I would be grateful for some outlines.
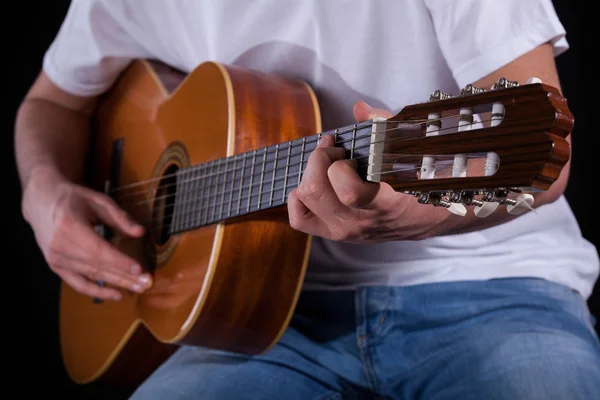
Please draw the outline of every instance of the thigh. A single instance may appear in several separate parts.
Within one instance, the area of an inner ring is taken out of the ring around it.
[[[195,347],[184,346],[178,350],[136,390],[131,398],[135,400],[158,399],[180,400],[187,399],[246,399],[261,400],[284,398],[288,400],[305,399],[339,399],[343,397],[335,390],[335,378],[332,385],[327,382],[327,371],[321,371],[321,378],[317,379],[302,372],[302,368],[295,370],[289,357],[283,357],[281,364],[261,357],[250,357],[233,353]]]
[[[257,400],[268,399],[304,400],[319,399],[352,399],[361,398],[360,380],[362,366],[356,357],[356,342],[354,338],[355,320],[353,309],[353,293],[309,293],[300,297],[294,316],[289,327],[276,345],[266,353],[258,356],[251,356],[196,347],[182,347],[140,386],[134,394],[133,399],[167,399],[171,400],[194,399],[253,399]]]
[[[534,282],[535,290],[527,290],[526,281],[523,286],[516,285],[514,293],[507,292],[505,300],[479,298],[480,304],[471,304],[472,318],[459,323],[455,328],[437,332],[441,336],[434,341],[440,346],[432,345],[436,359],[421,366],[421,373],[428,377],[428,381],[421,381],[423,398],[439,400],[443,399],[534,400],[588,400],[600,398],[600,346],[591,322],[591,317],[583,299],[578,294],[552,283]]]

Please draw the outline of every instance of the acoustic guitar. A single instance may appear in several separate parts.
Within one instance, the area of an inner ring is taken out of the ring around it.
[[[300,184],[307,160],[322,135],[333,135],[336,143],[358,164],[358,172],[365,181],[386,183],[427,207],[440,207],[459,216],[471,211],[483,218],[494,212],[520,213],[532,207],[532,192],[547,190],[557,178],[571,155],[567,138],[575,121],[560,91],[535,79],[522,84],[502,78],[487,90],[469,85],[453,95],[437,91],[421,103],[408,105],[391,118],[372,120],[322,132],[318,100],[308,83],[214,62],[203,63],[188,75],[151,60],[134,60],[101,100],[94,118],[86,185],[110,196],[148,230],[142,239],[125,238],[100,225],[98,232],[122,251],[138,259],[154,276],[154,286],[144,294],[124,293],[123,301],[101,301],[79,294],[63,283],[60,292],[60,341],[65,368],[73,381],[83,384],[103,379],[136,387],[182,343],[254,354],[265,352],[276,343],[288,325],[302,287],[312,238],[289,227],[286,207],[287,195]]]

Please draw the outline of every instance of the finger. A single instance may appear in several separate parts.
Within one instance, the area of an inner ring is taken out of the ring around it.
[[[136,237],[143,235],[145,230],[143,226],[136,222],[126,211],[119,207],[114,200],[107,196],[91,190],[87,192],[91,201],[90,205],[100,220],[114,229],[125,235]]]
[[[71,287],[77,292],[83,295],[86,295],[94,298],[98,298],[106,300],[114,300],[116,301],[121,299],[122,295],[119,290],[106,287],[101,287],[87,280],[86,278],[71,271],[59,268],[56,273]]]
[[[63,255],[60,259],[56,260],[54,266],[66,270],[82,275],[94,282],[101,281],[116,287],[139,293],[143,292],[151,286],[152,280],[151,275],[146,273],[139,276],[133,276],[122,271],[110,268],[104,268],[98,265],[91,265],[84,260],[71,258]]]
[[[361,122],[375,118],[389,118],[393,116],[393,114],[386,110],[375,108],[369,105],[363,101],[359,101],[354,104],[353,109],[353,114],[357,122]]]
[[[62,243],[64,244],[53,244],[51,252],[47,258],[49,264],[54,271],[59,269],[73,272],[78,275],[82,275],[93,281],[102,281],[114,286],[140,293],[149,288],[152,284],[152,276],[147,273],[139,275],[133,274],[127,271],[120,270],[110,265],[103,265],[97,262],[91,263],[87,254],[83,252],[70,252],[65,249],[74,249],[73,245]]]
[[[60,254],[66,255],[70,258],[79,260],[92,267],[101,269],[118,270],[136,279],[143,269],[137,260],[120,251],[114,246],[100,236],[88,225],[85,222],[75,219],[69,222],[61,227],[59,234],[61,239],[54,246],[54,252]]]
[[[288,196],[288,200],[287,204],[289,223],[292,228],[304,233],[316,236],[323,236],[326,231],[325,227],[322,221],[303,204],[298,198],[297,189],[294,189]]]
[[[382,183],[374,183],[363,180],[356,172],[356,162],[353,160],[341,160],[334,163],[330,166],[327,172],[333,189],[342,204],[348,207],[366,209],[386,209],[386,207],[391,207],[396,193],[388,184]]]
[[[332,163],[343,158],[345,152],[343,148],[331,147],[333,144],[333,137],[329,136],[323,136],[318,146],[310,155],[300,185],[295,189],[298,200],[301,202],[320,219],[332,221],[338,215],[344,214],[345,208],[336,195],[332,188],[327,175],[327,170]]]

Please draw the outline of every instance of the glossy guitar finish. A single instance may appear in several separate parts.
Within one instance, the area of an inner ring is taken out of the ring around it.
[[[104,378],[136,385],[158,366],[175,348],[174,343],[200,344],[247,352],[260,352],[269,348],[283,332],[294,308],[304,276],[310,245],[310,237],[291,228],[287,223],[286,209],[281,208],[174,235],[161,245],[149,237],[142,241],[112,238],[121,249],[143,260],[154,276],[154,286],[144,295],[127,294],[121,302],[95,303],[63,283],[60,306],[60,337],[65,365],[73,380],[82,383]],[[183,167],[321,132],[319,109],[313,91],[305,83],[285,81],[273,76],[207,62],[181,81],[184,76],[162,65],[137,60],[130,66],[103,101],[97,113],[94,148],[90,162],[90,185],[101,192],[110,174],[114,142],[123,139],[118,186],[162,175],[173,163]],[[139,221],[147,221],[157,185],[153,181],[135,190],[145,190],[144,199],[149,207],[121,205]]]

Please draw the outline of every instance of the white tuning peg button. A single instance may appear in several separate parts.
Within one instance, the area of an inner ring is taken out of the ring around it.
[[[477,217],[484,218],[490,215],[498,208],[499,204],[500,203],[494,202],[483,202],[483,205],[474,207],[474,213]]]
[[[519,215],[523,213],[528,210],[534,211],[532,205],[534,202],[534,197],[530,194],[520,194],[517,198],[513,200],[515,202],[507,206],[507,210],[509,214],[514,215]]]
[[[527,80],[526,84],[542,83],[542,80],[536,77],[531,77]]]
[[[463,216],[465,216],[467,213],[466,207],[462,204],[458,203],[453,203],[446,209],[452,213],[456,215]]]

